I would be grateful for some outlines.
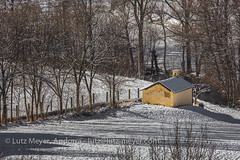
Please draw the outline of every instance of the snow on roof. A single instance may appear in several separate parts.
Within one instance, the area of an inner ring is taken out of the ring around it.
[[[166,88],[175,93],[182,92],[180,91],[186,90],[190,88],[192,88],[195,86],[182,78],[178,77],[172,77],[164,80],[162,80],[157,82],[147,87],[142,89],[143,90],[145,90],[157,84],[161,84],[162,85]]]

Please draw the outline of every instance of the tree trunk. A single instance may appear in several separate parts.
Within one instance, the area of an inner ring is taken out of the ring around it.
[[[40,78],[38,89],[37,97],[37,101],[35,101],[35,118],[37,121],[38,117],[39,103],[40,101],[41,103],[42,89],[42,84],[43,82]],[[36,97],[35,98],[36,100]]]
[[[2,96],[2,124],[6,124],[7,122],[7,111],[6,98],[7,98],[5,92],[4,88],[2,91],[3,91]]]
[[[80,84],[76,84],[76,107],[78,113],[80,110]]]
[[[89,109],[91,112],[92,108],[92,93],[89,89],[88,93],[89,101]]]
[[[1,117],[2,113],[1,115],[2,109],[2,102],[1,104],[2,99],[2,95],[0,93],[0,127],[2,123],[2,119]]]
[[[1,62],[1,84],[2,82],[1,87],[2,103],[2,124],[6,124],[7,122],[7,110],[6,101],[7,97],[6,92],[6,79],[4,67],[4,61],[2,57]]]
[[[167,43],[165,39],[164,42],[164,57],[163,62],[164,72],[165,76],[167,72],[166,66],[166,62],[167,50]]]
[[[48,115],[48,111],[50,106],[48,105],[46,109],[45,116],[46,119]]]
[[[151,58],[151,74],[153,77],[154,71],[154,58],[153,51],[154,53],[153,49],[151,52],[150,50]]]
[[[185,46],[183,46],[182,49],[182,72],[185,73]]]
[[[62,95],[60,95],[59,98],[59,116],[60,118],[63,114],[63,102]]]
[[[110,81],[109,86],[109,94],[110,98],[109,96],[110,100],[110,107],[111,107],[113,102],[112,101],[112,85]]]
[[[191,62],[191,54],[190,43],[188,40],[186,43],[186,48],[187,62],[187,72],[189,75],[192,71]]]
[[[23,89],[24,99],[24,103],[26,115],[26,120],[29,121],[29,113],[27,103],[26,90],[25,78],[24,74],[22,77],[23,81]]]
[[[13,122],[13,80],[11,80],[11,87],[10,100],[10,122]]]
[[[199,57],[198,59],[196,55],[195,59],[196,57],[195,61],[196,65],[195,63],[196,67],[196,76],[198,77],[200,75],[201,67],[201,60]]]
[[[138,72],[139,78],[144,78],[145,65],[144,64],[144,54],[143,39],[143,24],[140,24],[138,28],[139,30],[138,34],[139,38],[138,51]]]
[[[43,114],[44,111],[43,106],[43,102],[39,102],[40,112],[41,118],[44,119],[44,112]]]
[[[238,66],[239,64],[238,69],[238,77],[239,87],[240,85],[240,43],[239,41],[238,52]],[[240,95],[239,94],[239,96],[240,96]]]
[[[164,54],[163,61],[164,73],[166,76],[167,71],[166,66],[166,62],[167,48],[167,37],[166,30],[164,22],[163,16],[162,14],[161,19],[162,25],[164,37],[163,36],[164,48]]]
[[[114,109],[116,106],[116,97],[115,93],[116,95],[115,86],[113,86],[113,90],[112,93],[113,91],[112,95],[113,93],[112,98],[112,105],[111,105]]]
[[[34,121],[34,107],[35,93],[35,83],[36,85],[35,80],[36,80],[34,76],[33,82],[31,83],[33,83],[32,86],[33,87],[32,90],[31,103],[31,116],[30,114],[31,118],[31,121]]]
[[[65,106],[65,115],[67,115],[68,102],[68,98],[67,98]]]
[[[139,78],[144,78],[145,67],[144,60],[144,49],[143,40],[144,42],[143,35],[144,23],[144,19],[146,15],[146,9],[147,3],[150,1],[145,1],[145,3],[144,4],[144,0],[139,1],[135,0],[132,2],[131,2],[134,8],[134,13],[135,19],[137,23],[138,31],[138,65],[137,63],[138,69],[138,74]]]
[[[157,74],[159,74],[159,69],[157,59],[156,51],[155,48],[152,52],[154,64],[156,71]]]
[[[112,78],[112,105],[111,105],[114,109],[116,106],[116,92],[115,79],[115,73]]]
[[[84,76],[85,84],[87,88],[88,92],[89,104],[89,108],[91,111],[92,107],[92,88],[93,78],[94,74],[93,76],[93,71],[91,70],[90,74],[90,78],[89,83],[88,83],[86,75]]]
[[[127,45],[129,52],[129,58],[132,70],[133,73],[135,70],[135,66],[133,54],[132,47],[130,41],[129,33],[127,24],[125,28],[126,31]]]
[[[190,10],[192,5],[192,1],[191,0],[185,1],[187,0],[183,0],[182,3],[183,3],[184,11],[184,34],[186,42],[186,49],[187,65],[187,72],[189,75],[192,71],[191,62],[191,52],[190,39],[189,35],[190,37],[190,25],[189,21],[190,17]]]

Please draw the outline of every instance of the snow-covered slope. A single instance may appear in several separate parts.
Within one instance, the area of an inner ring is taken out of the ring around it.
[[[193,132],[199,132],[202,125],[206,125],[208,129],[208,136],[216,146],[215,157],[218,159],[240,159],[240,112],[232,109],[223,108],[204,102],[205,108],[190,106],[186,106],[178,108],[171,108],[162,106],[142,104],[140,103],[122,107],[115,109],[107,109],[90,117],[80,117],[74,118],[70,115],[63,119],[53,118],[40,122],[17,124],[1,128],[0,133],[0,147],[5,157],[16,159],[20,158],[29,159],[33,158],[48,159],[97,159],[104,158],[108,159],[116,154],[117,148],[126,142],[136,144],[144,160],[148,155],[148,140],[161,136],[163,128],[166,135],[170,135],[174,130],[174,126],[178,120],[180,127],[184,127],[191,122],[193,128]],[[45,143],[40,141],[45,139]]]
[[[141,80],[134,78],[129,78],[118,76],[115,78],[119,81],[125,81],[121,83],[117,89],[118,92],[119,90],[119,100],[128,99],[129,90],[130,88],[131,99],[133,98],[137,98],[138,96],[138,89],[145,87],[153,83],[151,82]],[[106,93],[107,91],[109,95],[109,90],[107,86],[103,83],[101,79],[103,79],[103,75],[97,74],[93,82],[92,92],[95,96],[94,95],[95,103],[106,102]],[[53,106],[52,110],[59,110],[59,101],[55,93],[45,84],[43,88],[44,88],[43,94],[45,95],[44,108],[43,106],[44,113],[46,110],[46,106],[51,105],[51,100],[53,104]],[[76,107],[76,95],[75,84],[70,80],[66,83],[64,87],[63,100],[64,98],[64,106],[66,105],[65,103],[68,102],[68,109],[70,106],[70,98],[74,99],[73,100],[73,107]],[[26,115],[25,112],[23,97],[23,93],[20,88],[19,93],[14,93],[15,94],[16,94],[13,99],[13,106],[16,106],[18,101],[20,101],[20,116],[22,116]],[[84,82],[83,83],[82,81],[80,90],[80,94],[81,104],[82,102],[82,95],[83,97],[83,104],[86,105],[88,104],[88,92],[86,86]],[[31,98],[29,94],[27,94],[27,103],[31,103]],[[18,94],[21,94],[20,95],[19,99],[16,98]],[[8,107],[8,113],[10,113],[10,107]],[[15,117],[15,107],[14,110],[13,116]],[[140,99],[141,97],[141,92],[140,94]],[[10,114],[7,115],[10,117]]]

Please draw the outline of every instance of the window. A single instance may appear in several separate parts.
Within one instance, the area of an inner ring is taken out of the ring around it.
[[[168,92],[164,92],[164,96],[168,98],[170,98],[170,93]]]

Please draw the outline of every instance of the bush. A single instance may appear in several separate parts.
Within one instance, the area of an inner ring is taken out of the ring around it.
[[[146,159],[157,160],[164,160],[168,159],[175,160],[197,160],[214,159],[214,154],[215,148],[211,141],[207,135],[207,126],[202,125],[199,131],[193,132],[192,125],[191,123],[187,124],[185,128],[181,128],[177,121],[174,127],[174,131],[166,134],[164,128],[162,128],[162,132],[160,136],[150,143],[149,144],[149,157]],[[136,146],[130,145],[125,145],[118,148],[117,153],[117,160],[141,160],[141,152],[137,153]]]

